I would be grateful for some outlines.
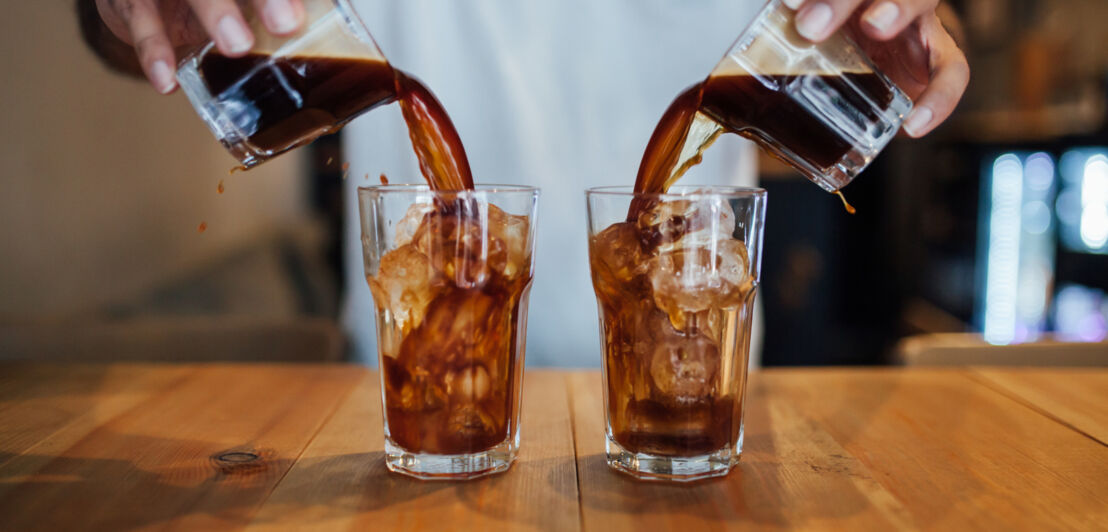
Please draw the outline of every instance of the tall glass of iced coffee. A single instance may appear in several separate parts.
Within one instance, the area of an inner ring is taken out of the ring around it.
[[[590,268],[599,309],[602,339],[608,465],[638,478],[686,481],[724,475],[736,464],[742,449],[744,398],[753,305],[758,283],[766,194],[762,189],[721,187],[700,188],[677,186],[664,193],[635,193],[628,187],[605,187],[588,190]]]
[[[425,479],[467,479],[508,470],[519,448],[520,403],[529,292],[533,277],[534,224],[539,190],[528,187],[481,186],[464,191],[432,191],[428,186],[395,186],[361,187],[359,194],[366,276],[374,298],[385,426],[386,463],[390,470]]]

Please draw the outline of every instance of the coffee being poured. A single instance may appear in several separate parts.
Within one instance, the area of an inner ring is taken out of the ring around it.
[[[256,15],[248,8],[244,11],[258,42],[248,55],[232,58],[220,54],[212,42],[184,60],[178,70],[180,85],[217,138],[246,170],[324,135],[337,132],[352,119],[379,106],[397,102],[401,107],[422,173],[434,190],[460,190],[472,188],[472,177],[462,143],[448,115],[430,90],[414,77],[391,66],[347,0],[305,0],[306,20],[302,29],[292,36],[275,36],[267,32]]]
[[[198,70],[221,107],[236,110],[234,119],[245,137],[239,141],[256,153],[276,155],[310,142],[321,135],[336,132],[352,119],[371,109],[394,102],[400,105],[422,173],[431,187],[437,190],[459,190],[472,188],[472,178],[467,158],[459,136],[444,108],[427,87],[410,75],[392,67],[383,60],[342,57],[285,56],[279,57],[254,54],[232,59],[215,53],[206,55],[200,62]]]
[[[195,106],[224,145],[248,168],[337,130],[360,114],[394,102],[400,106],[416,158],[428,188],[382,185],[358,190],[362,203],[363,220],[382,221],[379,228],[362,232],[367,247],[366,276],[376,310],[389,466],[422,476],[466,476],[501,470],[511,463],[494,457],[514,455],[517,434],[523,348],[520,331],[524,329],[528,289],[532,279],[533,203],[518,203],[531,198],[526,192],[507,193],[493,189],[476,190],[464,146],[448,114],[429,89],[413,76],[390,65],[352,11],[347,0],[308,0],[309,22],[301,33],[286,41],[264,42],[271,37],[259,32],[260,45],[248,56],[230,59],[211,48],[188,61],[179,75]],[[438,463],[442,459],[465,466],[418,466],[421,462]],[[397,214],[389,210],[400,200],[403,209]]]
[[[741,449],[743,394],[754,299],[757,287],[764,191],[685,187],[674,194],[665,194],[686,171],[700,162],[703,152],[724,132],[748,137],[826,190],[836,192],[862,171],[897,131],[911,104],[843,35],[815,45],[794,33],[793,13],[778,0],[771,0],[708,78],[679,94],[660,119],[644,153],[625,220],[590,229],[590,268],[598,303],[603,339],[610,466],[646,478],[690,479],[727,473]],[[590,216],[603,210],[619,195],[595,189],[589,196]]]
[[[906,96],[871,64],[854,43],[841,32],[818,44],[807,41],[794,32],[793,13],[778,0],[773,0],[764,8],[706,80],[689,87],[676,98],[661,118],[645,151],[634,188],[641,193],[663,193],[689,169],[699,163],[703,153],[721,133],[735,133],[752,140],[826,190],[835,193],[862,171],[899,129],[911,105]]]

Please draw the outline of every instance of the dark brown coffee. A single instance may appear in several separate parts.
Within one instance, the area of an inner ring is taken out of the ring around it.
[[[450,455],[483,451],[504,442],[518,416],[520,376],[520,321],[523,317],[525,290],[531,279],[530,267],[520,268],[520,240],[528,221],[508,215],[491,205],[481,213],[474,202],[454,199],[448,192],[474,189],[471,171],[461,139],[442,105],[422,82],[382,61],[320,57],[269,57],[255,54],[236,59],[209,53],[198,68],[221,106],[238,110],[235,124],[246,133],[249,144],[277,155],[323,133],[334,133],[359,114],[394,101],[400,105],[421,170],[431,189],[447,193],[435,199],[436,208],[408,220],[419,229],[413,242],[383,256],[377,276],[367,278],[379,307],[399,297],[406,313],[421,305],[427,315],[415,328],[378,332],[396,336],[396,349],[382,356],[382,372],[389,437],[408,451]],[[427,298],[422,305],[403,299],[412,286],[424,286]],[[494,272],[475,281],[464,273],[490,269]],[[465,250],[483,250],[483,256],[470,256]],[[428,267],[433,267],[437,273],[427,279]],[[341,165],[345,178],[350,163]],[[381,173],[381,184],[389,184]]]
[[[246,132],[250,144],[267,151],[277,153],[296,146],[310,133],[316,131],[334,132],[361,113],[394,100],[396,95],[393,70],[386,62],[347,58],[309,57],[278,57],[256,54],[233,58],[214,53],[206,54],[198,68],[212,94],[224,107],[240,110],[238,127]],[[246,118],[254,118],[248,124]]]
[[[385,409],[390,439],[407,451],[449,455],[481,452],[504,442],[518,414],[523,341],[521,325],[526,315],[526,295],[532,279],[527,241],[529,219],[509,214],[490,203],[478,213],[473,202],[447,201],[411,210],[396,226],[403,244],[382,256],[376,274],[367,278],[378,312],[378,330],[384,386]]]
[[[334,133],[355,117],[378,106],[399,100],[422,171],[429,184],[437,190],[459,190],[472,188],[472,177],[461,140],[447,114],[430,90],[413,77],[393,68],[384,61],[353,58],[294,56],[275,57],[253,53],[236,59],[209,52],[198,67],[213,95],[225,109],[235,109],[236,126],[245,133],[250,144],[263,151],[277,154],[305,143],[321,134]]]
[[[378,275],[367,279],[379,307],[416,285],[427,289],[426,316],[414,329],[377,333],[398,335],[398,349],[381,357],[389,438],[408,451],[450,455],[478,452],[501,444],[509,434],[510,423],[517,418],[522,353],[517,353],[525,293],[531,279],[530,270],[508,269],[505,265],[518,259],[519,235],[506,235],[507,227],[524,223],[490,205],[482,219],[474,203],[450,198],[449,194],[436,198],[436,208],[409,221],[419,227],[413,242],[382,256]],[[462,142],[443,106],[423,83],[384,62],[345,58],[248,56],[236,59],[209,53],[198,68],[221,103],[242,109],[239,128],[248,132],[248,141],[256,147],[278,154],[322,133],[333,133],[361,113],[395,101],[399,103],[421,171],[432,189],[443,192],[473,190],[473,178]],[[492,265],[494,273],[475,283],[459,272],[483,270]],[[406,308],[393,311],[414,312],[419,302],[403,300]],[[467,248],[486,251],[479,257],[465,254]],[[428,280],[428,265],[438,273]],[[350,165],[343,163],[344,177]],[[389,184],[384,173],[380,183]]]
[[[424,84],[402,71],[395,70],[397,93],[400,106],[409,131],[409,135],[423,174],[433,190],[473,190],[473,181],[466,153],[459,135],[443,106]]]
[[[714,76],[685,90],[674,100],[657,125],[644,154],[636,181],[636,192],[653,193],[663,192],[691,167],[698,163],[703,152],[721,132],[735,133],[751,139],[785,162],[791,164],[788,158],[782,157],[781,146],[785,146],[798,158],[821,168],[829,167],[841,159],[852,147],[840,136],[789,96],[788,91],[814,79],[829,88],[828,93],[855,100],[846,102],[863,113],[871,113],[872,106],[861,100],[868,98],[882,107],[888,106],[894,95],[875,73],[848,73],[840,76],[818,75],[780,75],[770,76],[730,75]],[[700,114],[701,127],[716,127],[712,134],[698,137],[690,134]],[[686,144],[696,143],[695,151],[688,151]],[[877,120],[877,116],[866,116],[871,120]]]
[[[614,432],[613,437],[621,446],[630,451],[661,456],[695,456],[709,454],[719,450],[730,443],[739,427],[737,420],[736,405],[731,397],[725,396],[690,404],[670,405],[650,399],[641,400],[631,399],[624,409],[613,412],[611,422]],[[626,393],[630,391],[616,389],[608,393]]]
[[[608,417],[612,438],[628,452],[660,456],[687,457],[711,454],[738,440],[741,424],[741,395],[735,397],[724,362],[734,358],[721,355],[721,349],[733,353],[736,348],[729,340],[742,323],[749,323],[754,284],[742,287],[726,305],[714,305],[696,314],[684,314],[664,307],[669,298],[684,296],[679,285],[673,295],[659,292],[666,285],[659,282],[660,257],[674,256],[673,248],[682,249],[680,257],[694,266],[719,263],[729,254],[745,255],[744,243],[719,240],[733,247],[716,255],[681,241],[684,236],[704,230],[720,220],[687,215],[673,198],[667,204],[646,196],[634,199],[625,222],[612,225],[590,239],[590,258],[604,340]],[[782,150],[789,149],[790,155],[822,168],[836,164],[852,147],[788,94],[802,84],[817,84],[828,94],[840,93],[847,98],[868,98],[886,107],[894,96],[875,74],[848,74],[841,76],[768,76],[732,75],[714,76],[683,91],[670,105],[655,128],[640,165],[634,192],[642,194],[665,193],[687,170],[700,162],[703,153],[721,133],[735,133],[756,141],[774,155],[789,163]],[[872,108],[863,101],[848,101],[856,109]],[[724,298],[728,294],[712,292],[711,297]]]
[[[381,357],[384,380],[385,408],[390,439],[408,451],[450,455],[484,451],[503,443],[510,434],[510,426],[518,416],[522,356],[519,324],[525,313],[525,289],[532,279],[529,274],[513,279],[496,274],[483,287],[463,288],[448,282],[427,306],[427,312],[418,326],[403,336],[395,357],[388,353]],[[376,297],[385,298],[388,281],[380,276],[369,281]]]
[[[820,168],[829,167],[841,159],[852,146],[789,96],[786,87],[808,83],[805,78],[818,79],[823,91],[847,99],[848,106],[869,114],[867,118],[877,121],[879,117],[871,112],[872,107],[858,96],[864,94],[883,108],[890,104],[893,94],[875,73],[848,73],[840,76],[769,76],[756,78],[748,75],[736,75],[712,77],[704,84],[700,109],[729,131],[738,133],[765,144],[763,137],[773,138],[778,145],[786,146],[801,158]]]
[[[708,455],[735,441],[741,428],[742,397],[734,392],[735,364],[746,364],[734,358],[734,332],[746,333],[740,324],[749,323],[749,306],[742,303],[753,296],[754,284],[748,283],[714,293],[705,299],[718,300],[697,313],[686,313],[660,304],[658,281],[659,255],[702,264],[715,262],[708,249],[672,250],[689,244],[679,242],[687,234],[706,230],[704,211],[693,217],[669,214],[655,220],[658,206],[653,204],[638,221],[614,224],[590,239],[590,264],[602,328],[609,428],[613,439],[628,452],[677,457]],[[746,254],[739,242],[726,242],[720,252]],[[680,272],[681,267],[670,265],[670,269]],[[661,247],[671,248],[666,252],[658,252]],[[720,349],[731,349],[726,355]]]

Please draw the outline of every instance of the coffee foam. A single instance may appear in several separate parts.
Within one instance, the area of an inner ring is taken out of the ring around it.
[[[772,76],[807,75],[839,75],[847,73],[858,74],[871,72],[863,60],[844,52],[852,47],[842,36],[837,34],[818,44],[801,37],[796,31],[793,17],[781,11],[771,13],[744,33],[713,71],[713,75],[745,75],[754,74]]]
[[[846,74],[864,74],[873,72],[869,68],[859,65],[838,66],[815,53],[814,48],[810,53],[791,55],[785,60],[777,52],[764,47],[752,47],[745,52],[732,51],[722,59],[712,72],[712,76],[758,75],[763,76],[796,76],[801,75],[834,76]]]
[[[252,28],[257,40],[253,52],[262,54],[286,56],[373,60],[372,59],[386,60],[374,43],[370,44],[360,39],[356,34],[364,30],[360,22],[354,20],[352,29],[338,10],[329,7],[329,2],[310,2],[306,4],[309,10],[304,28],[292,37],[279,37],[271,35],[258,18],[252,22]],[[367,31],[363,38],[372,40]]]

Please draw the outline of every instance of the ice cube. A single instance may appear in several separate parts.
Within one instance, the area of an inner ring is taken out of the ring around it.
[[[441,292],[427,312],[422,325],[403,341],[399,361],[410,372],[424,371],[445,380],[446,373],[451,369],[482,361],[492,380],[497,378],[497,366],[489,360],[503,356],[507,338],[511,333],[509,325],[510,312],[501,299],[477,290],[467,290],[455,287],[448,287]]]
[[[427,214],[435,210],[433,203],[429,199],[425,202],[418,201],[410,205],[402,219],[396,224],[395,233],[395,244],[398,247],[410,244],[422,225]]]
[[[611,225],[592,238],[590,244],[590,258],[594,283],[598,290],[610,295],[615,295],[628,290],[636,277],[645,273],[649,256],[644,250],[639,230],[635,224],[625,222]]]
[[[732,239],[714,240],[710,246],[684,246],[682,241],[651,259],[648,269],[655,305],[668,315],[675,329],[688,330],[690,315],[714,309],[729,308],[740,305],[748,292],[753,288],[749,273],[749,262],[746,249],[742,242]]]
[[[409,244],[386,253],[381,259],[377,274],[369,278],[369,285],[378,309],[386,310],[391,314],[402,334],[406,335],[420,325],[430,303],[445,284],[442,278],[432,267],[427,257],[414,246]]]
[[[527,217],[509,214],[494,205],[488,204],[488,222],[489,232],[493,238],[502,241],[507,249],[506,263],[498,270],[509,279],[514,279],[522,275],[526,275],[530,271],[532,251],[529,246],[530,240],[530,225]]]
[[[729,203],[723,198],[715,196],[705,196],[692,199],[675,200],[656,203],[642,213],[637,220],[637,225],[642,234],[643,240],[660,251],[666,251],[679,241],[684,240],[689,244],[696,242],[706,244],[712,240],[732,238],[735,227],[735,214]]]
[[[684,335],[670,329],[663,324],[664,329],[657,336],[649,370],[655,388],[662,402],[674,406],[685,405],[708,399],[715,392],[717,376],[720,364],[720,354],[716,344],[701,334]]]
[[[485,286],[493,272],[504,273],[507,269],[509,251],[504,240],[491,233],[488,218],[489,208],[476,207],[437,210],[427,215],[413,240],[418,249],[429,257],[432,266],[459,287],[472,288]]]
[[[403,383],[399,395],[399,405],[403,410],[411,412],[430,411],[437,410],[446,405],[448,397],[444,389],[436,384],[426,375],[412,375],[411,380]]]
[[[446,390],[454,399],[462,401],[479,401],[487,396],[491,388],[491,382],[488,370],[479,363],[464,368],[458,371],[448,371],[445,377]]]

